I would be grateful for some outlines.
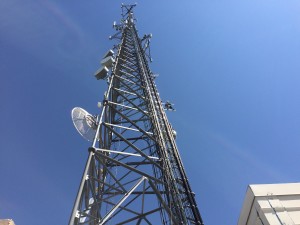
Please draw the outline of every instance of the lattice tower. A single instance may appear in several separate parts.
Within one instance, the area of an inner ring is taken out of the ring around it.
[[[175,224],[203,224],[193,193],[190,186],[175,142],[174,131],[167,118],[164,106],[160,98],[154,81],[155,77],[149,68],[145,44],[148,38],[139,38],[136,27],[136,22],[133,12],[134,5],[122,5],[122,19],[120,25],[113,24],[118,33],[111,38],[119,39],[119,43],[115,47],[114,62],[108,77],[108,89],[105,93],[101,112],[98,117],[96,135],[92,145],[89,149],[89,154],[85,169],[74,206],[69,225],[86,224],[90,225],[103,224],[160,224],[168,225]]]

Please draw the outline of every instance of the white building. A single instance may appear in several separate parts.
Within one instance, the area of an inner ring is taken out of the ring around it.
[[[14,221],[11,219],[0,219],[0,225],[15,225]]]
[[[300,225],[300,183],[288,183],[284,184],[274,184],[252,185],[249,186],[246,195],[243,206],[238,223],[238,225]]]

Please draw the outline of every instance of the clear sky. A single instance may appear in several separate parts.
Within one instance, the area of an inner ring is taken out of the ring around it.
[[[197,202],[206,225],[231,225],[237,222],[248,184],[292,182],[299,182],[300,135],[300,0],[231,0],[139,1],[136,10],[137,24],[140,36],[152,33],[151,49],[154,62],[150,65],[153,72],[161,74],[156,80],[163,101],[169,100],[174,103],[177,111],[167,113],[178,134],[177,142],[190,183],[196,195]],[[70,115],[72,107],[79,106],[94,114],[98,113],[97,102],[101,101],[107,84],[96,80],[93,75],[100,65],[101,56],[116,42],[108,41],[108,36],[113,34],[112,23],[120,19],[120,0],[0,0],[0,114],[2,119],[0,129],[0,218],[13,218],[17,225],[62,225],[68,222],[86,160],[90,143],[81,138],[73,126]]]

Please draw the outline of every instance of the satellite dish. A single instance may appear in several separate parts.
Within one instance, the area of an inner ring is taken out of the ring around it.
[[[74,107],[71,113],[72,120],[74,125],[77,130],[81,135],[82,136],[89,141],[93,141],[95,137],[97,128],[97,123],[96,118],[83,109],[79,107]]]

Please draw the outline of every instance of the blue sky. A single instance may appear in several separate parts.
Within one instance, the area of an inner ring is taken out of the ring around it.
[[[154,61],[151,65],[152,71],[161,75],[156,80],[162,99],[174,102],[177,111],[167,113],[178,134],[177,142],[187,174],[206,225],[222,224],[227,225],[236,224],[248,184],[294,182],[299,182],[300,134],[300,62],[300,2],[296,0],[243,0],[204,0],[176,1],[167,0],[163,1],[139,1],[136,11],[140,36],[152,32],[151,50]],[[120,1],[96,0],[85,1],[81,0],[64,1],[52,0],[0,0],[0,51],[1,97],[0,114],[2,119],[0,129],[0,218],[13,218],[17,225],[54,224],[67,224],[86,160],[89,143],[79,136],[73,126],[70,116],[71,109],[77,105],[94,114],[98,112],[97,102],[101,101],[107,84],[96,80],[92,74],[98,69],[101,56],[115,43],[107,39],[113,33],[112,22],[120,19]]]

